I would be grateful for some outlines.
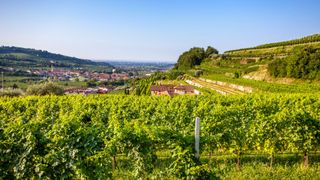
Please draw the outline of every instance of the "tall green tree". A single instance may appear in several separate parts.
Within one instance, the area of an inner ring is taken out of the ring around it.
[[[217,54],[218,52],[216,49],[210,46],[205,50],[203,49],[205,48],[196,47],[192,48],[188,51],[185,52],[181,55],[180,56],[175,66],[175,69],[181,70],[185,70],[192,69],[194,66],[199,65],[200,65],[202,61],[206,58],[207,58],[212,54]]]
[[[215,54],[219,54],[219,51],[216,49],[210,46],[208,46],[205,52],[206,57],[210,57],[210,55]]]

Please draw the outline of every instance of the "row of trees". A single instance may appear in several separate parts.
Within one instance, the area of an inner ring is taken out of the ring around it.
[[[176,64],[175,65],[174,69],[179,70],[186,70],[191,69],[195,66],[198,65],[200,65],[203,60],[209,57],[214,54],[218,54],[220,52],[214,48],[210,46],[208,46],[206,50],[203,48],[196,47],[192,48],[188,51],[185,52],[181,55],[180,56]]]
[[[295,49],[293,54],[284,59],[277,59],[271,62],[268,66],[269,73],[274,77],[289,77],[294,78],[311,79],[320,79],[320,51],[309,47],[307,47],[303,48]]]
[[[51,96],[15,98],[0,98],[0,177],[4,179],[17,179],[47,178],[51,179],[72,178],[104,179],[115,177],[118,168],[125,172],[128,178],[149,178],[162,179],[196,177],[212,179],[215,175],[209,162],[197,161],[194,157],[194,117],[201,117],[201,153],[218,152],[231,153],[237,160],[237,168],[241,169],[241,157],[245,152],[266,153],[270,154],[270,167],[274,162],[274,154],[281,152],[298,152],[303,153],[304,163],[308,166],[308,156],[311,151],[319,149],[320,137],[320,109],[319,96],[307,95],[256,95],[236,97],[203,96],[158,97],[148,96],[75,96]],[[168,164],[161,166],[161,162],[156,152],[168,152]]]
[[[299,44],[310,43],[315,42],[319,42],[320,40],[320,34],[313,34],[315,35],[308,36],[298,39],[291,40],[287,41],[273,43],[265,44],[250,48],[245,48],[233,50],[227,51],[224,53],[230,53],[238,51],[243,51],[255,49],[260,49],[276,47],[283,46],[287,46]]]

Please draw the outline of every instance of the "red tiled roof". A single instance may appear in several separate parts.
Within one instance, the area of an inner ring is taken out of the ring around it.
[[[170,95],[173,95],[175,91],[175,90],[180,91],[185,91],[187,93],[192,93],[194,92],[194,88],[191,86],[183,86],[167,85],[155,85],[151,86],[150,90],[153,92],[166,92]]]
[[[153,86],[151,86],[150,90],[153,91],[174,91],[174,85],[156,85],[158,86],[155,85]]]
[[[193,92],[194,90],[195,89],[191,86],[181,86],[183,85],[174,87],[175,90],[177,90],[189,92]]]

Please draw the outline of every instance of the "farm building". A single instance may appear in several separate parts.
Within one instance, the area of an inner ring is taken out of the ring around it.
[[[193,86],[185,86],[181,85],[177,86],[173,85],[154,85],[150,88],[152,96],[153,95],[167,95],[171,96],[178,95],[197,95],[201,93],[199,91],[194,89]]]

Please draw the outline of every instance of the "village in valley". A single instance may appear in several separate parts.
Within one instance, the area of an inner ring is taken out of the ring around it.
[[[53,66],[45,68],[32,68],[28,69],[10,68],[1,67],[8,74],[24,74],[15,80],[15,78],[6,76],[3,81],[8,84],[14,84],[10,87],[16,88],[20,88],[22,84],[27,84],[27,88],[33,84],[51,82],[62,85],[64,90],[64,94],[68,95],[75,94],[89,95],[90,94],[106,94],[110,93],[123,94],[130,94],[130,91],[133,91],[130,83],[131,83],[142,78],[146,78],[150,77],[155,73],[160,73],[168,71],[172,66],[169,64],[164,63],[160,64],[159,63],[155,64],[143,64],[146,66],[137,66],[136,63],[121,63],[117,62],[114,68],[108,71],[97,71],[87,70],[80,68],[75,68],[71,69],[55,67]],[[170,81],[164,84],[160,83],[156,83],[155,85],[150,86],[150,94],[154,96],[165,96],[188,95],[198,95],[201,93],[191,85],[189,85],[183,81],[172,84]]]
[[[100,84],[101,85],[93,85],[90,87],[81,87],[65,88],[65,94],[81,94],[85,95],[94,94],[106,94],[111,92],[116,89],[117,90],[121,89],[125,91],[128,90],[128,87],[118,87],[110,85],[106,85],[101,82],[117,82],[121,81],[126,82],[131,79],[152,76],[152,71],[140,76],[135,76],[131,73],[123,72],[118,73],[116,69],[113,69],[111,73],[94,72],[79,70],[73,70],[53,69],[48,70],[30,70],[30,73],[34,74],[41,77],[48,77],[54,80],[61,81],[87,81],[100,82]],[[200,91],[194,88],[194,86],[188,85],[181,85],[167,84],[161,85],[152,85],[150,88],[151,95],[156,96],[160,96],[164,95],[164,96],[187,95],[200,95]]]
[[[44,70],[40,70],[34,69],[36,70],[29,70],[28,72],[31,74],[37,75],[41,77],[48,77],[62,81],[73,80],[79,81],[80,80],[93,80],[100,81],[119,80],[127,80],[130,78],[135,78],[126,73],[116,73],[114,68],[112,73],[104,73],[76,70],[68,70],[58,69]]]

